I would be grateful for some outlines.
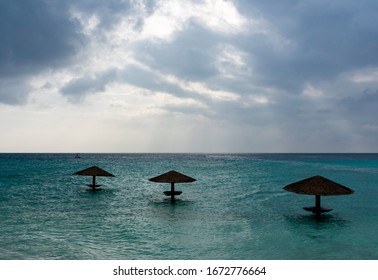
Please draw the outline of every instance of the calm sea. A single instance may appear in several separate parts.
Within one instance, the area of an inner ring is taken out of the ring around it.
[[[0,154],[0,259],[207,259],[353,259],[378,259],[378,154],[83,154],[77,159],[74,154]],[[303,210],[303,206],[314,205],[314,196],[292,194],[282,189],[285,185],[315,175],[321,175],[355,190],[353,195],[322,197],[322,204],[335,209],[317,220],[313,215]],[[176,190],[184,191],[175,204],[171,204],[162,192],[169,189],[169,184],[152,183],[148,179],[173,169],[197,179],[196,182],[176,185]],[[103,185],[102,191],[88,192],[86,185],[91,183],[91,177],[77,176],[72,173],[96,164],[117,177],[98,177],[96,182]]]

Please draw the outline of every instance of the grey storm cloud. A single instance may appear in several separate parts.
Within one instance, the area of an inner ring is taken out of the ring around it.
[[[117,73],[115,70],[111,69],[111,70],[106,71],[92,75],[85,76],[73,79],[69,82],[61,89],[61,94],[65,95],[75,101],[80,100],[88,94],[92,94],[98,92],[104,91],[106,87],[110,82],[114,80]]]
[[[241,29],[228,24],[227,19],[210,23],[203,21],[207,15],[211,20],[211,12],[205,11],[182,14],[174,14],[171,1],[80,0],[76,1],[40,0],[31,1],[5,0],[0,2],[0,103],[13,104],[25,104],[30,90],[29,78],[47,71],[61,70],[67,75],[54,84],[54,91],[73,101],[82,100],[88,95],[106,91],[107,87],[116,84],[129,84],[152,96],[157,92],[163,92],[181,101],[176,104],[161,104],[160,108],[185,114],[197,113],[232,124],[260,129],[268,127],[287,136],[288,142],[295,143],[289,135],[305,137],[305,133],[299,133],[301,129],[314,131],[313,136],[322,130],[323,141],[320,147],[327,147],[327,141],[337,140],[336,133],[354,129],[363,137],[376,128],[378,85],[378,2],[374,0],[355,1],[347,0],[305,0],[261,1],[241,0],[226,2],[236,6],[237,12],[244,17]],[[191,1],[199,5],[190,7],[202,8],[201,3],[211,3],[204,1]],[[230,93],[232,98],[218,98]],[[192,103],[198,104],[197,108],[189,108]],[[168,28],[159,34],[159,28]]]
[[[345,110],[345,115],[347,118],[351,118],[360,120],[364,121],[375,120],[377,116],[378,100],[378,90],[372,91],[367,89],[360,95],[356,97],[349,97],[341,99],[339,106],[341,110]]]
[[[216,75],[217,74],[217,70],[213,63],[214,58],[216,54],[215,51],[218,43],[222,41],[221,37],[209,31],[198,25],[191,22],[187,27],[184,32],[177,34],[173,41],[162,44],[151,44],[139,43],[137,50],[137,58],[147,64],[151,67],[160,71],[168,73],[173,73],[181,78],[191,80],[206,80]]]
[[[91,1],[87,0],[77,1],[42,0],[25,1],[17,0],[2,0],[0,4],[0,36],[1,40],[0,47],[0,102],[8,104],[21,104],[26,102],[30,88],[26,81],[29,77],[45,70],[69,67],[77,62],[79,52],[86,47],[86,39],[81,32],[80,24],[74,19],[70,13],[72,9],[84,10],[88,13],[99,17],[101,28],[109,28],[130,8],[130,2],[117,0],[107,1]],[[96,81],[84,77],[77,79],[61,90],[65,94],[73,94],[76,88],[82,88],[85,92],[99,90],[93,85]],[[75,91],[80,95],[80,90]]]
[[[334,78],[341,72],[378,64],[378,59],[376,52],[378,45],[378,6],[376,1],[298,1],[239,1],[239,10],[246,15],[250,16],[249,12],[258,10],[260,15],[269,21],[272,28],[290,43],[287,47],[283,45],[283,51],[277,51],[267,42],[266,37],[262,36],[256,40],[245,39],[238,43],[248,52],[252,53],[254,63],[260,74],[262,83],[286,89],[294,93],[298,93],[306,82],[317,82],[321,80]]]
[[[0,72],[2,77],[33,73],[47,67],[53,67],[61,64],[68,63],[67,59],[74,54],[80,39],[77,33],[75,23],[69,17],[66,5],[64,1],[51,1],[39,0],[31,1],[9,0],[4,0],[0,2],[0,35],[1,39],[0,50]]]
[[[119,21],[120,17],[125,16],[132,7],[131,1],[113,0],[101,1],[103,0],[81,0],[79,1],[71,1],[70,6],[75,8],[80,11],[84,11],[89,14],[95,15],[99,18],[99,22],[100,28],[106,29],[111,27]]]
[[[316,82],[323,79],[329,79],[344,71],[377,64],[378,58],[375,53],[378,46],[378,14],[377,4],[373,1],[354,2],[350,1],[280,1],[272,2],[258,1],[236,1],[239,11],[247,17],[261,16],[269,21],[271,28],[291,44],[282,51],[277,51],[263,32],[247,36],[229,37],[220,35],[205,29],[195,22],[189,22],[184,30],[178,33],[173,41],[160,44],[150,44],[141,42],[135,52],[137,59],[160,71],[174,74],[183,79],[204,80],[222,83],[230,89],[234,86],[236,90],[244,88],[248,92],[251,81],[254,85],[274,87],[294,93],[300,92],[306,82]],[[44,0],[28,1],[7,1],[0,2],[0,35],[3,39],[0,48],[0,72],[2,77],[33,73],[46,69],[70,64],[79,48],[84,46],[83,38],[80,34],[78,24],[68,15],[71,7],[99,17],[99,26],[104,32],[133,9],[131,2],[115,0],[109,1],[48,1]],[[246,75],[233,85],[217,78],[217,70],[213,63],[215,54],[214,50],[219,43],[233,44],[245,52],[247,61],[255,70],[254,76]],[[152,13],[156,5],[156,1],[144,1],[145,11]],[[68,85],[62,89],[62,93],[73,92]],[[83,78],[88,84],[91,79]]]
[[[0,47],[0,102],[10,104],[18,104],[25,103],[29,89],[27,82],[28,77],[41,71],[58,67],[69,64],[70,60],[73,56],[81,41],[80,37],[76,31],[75,23],[71,21],[68,15],[68,9],[64,1],[51,1],[39,0],[31,1],[9,0],[4,0],[0,2],[0,36],[1,40]]]
[[[141,68],[135,65],[129,65],[121,69],[110,69],[103,72],[99,72],[94,75],[85,76],[73,79],[66,84],[60,91],[63,95],[68,97],[73,101],[82,101],[88,94],[92,94],[104,91],[109,84],[116,83],[126,83],[152,92],[156,91],[165,92],[180,97],[188,97],[195,96],[201,98],[194,93],[191,93],[174,84],[168,82],[155,73]]]

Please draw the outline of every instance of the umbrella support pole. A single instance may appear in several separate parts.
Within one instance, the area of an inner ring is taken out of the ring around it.
[[[175,202],[174,191],[174,184],[175,183],[171,182],[171,203],[174,203]]]
[[[96,185],[96,176],[102,176],[113,177],[115,176],[106,171],[96,166],[93,166],[88,168],[74,173],[74,175],[88,176],[92,176],[92,184],[87,184],[87,186],[91,188],[92,191],[96,190],[96,188],[102,186],[100,185]]]
[[[102,185],[96,185],[96,176],[92,176],[92,184],[88,184],[87,186],[91,188],[90,189],[91,191],[95,191],[99,189],[96,189]]]
[[[92,188],[93,192],[95,189],[96,183],[95,185],[96,177],[97,176],[93,176],[92,179]]]
[[[320,195],[316,195],[315,198],[316,215],[316,217],[320,217],[321,211],[321,200]]]

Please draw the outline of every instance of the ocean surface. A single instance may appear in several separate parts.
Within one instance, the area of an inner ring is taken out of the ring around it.
[[[106,260],[127,259],[148,260],[152,259],[217,260],[229,259],[260,260],[305,260],[309,259],[334,260],[345,260],[378,259],[378,154],[81,154],[81,158],[75,158],[75,154],[0,154],[0,259],[63,259]],[[286,185],[315,175],[321,175],[355,190],[352,195],[322,197],[322,205],[334,209],[317,220],[312,213],[303,210],[302,206],[313,206],[314,196],[293,194],[282,189]],[[176,190],[184,191],[174,205],[162,192],[170,189],[170,184],[152,183],[148,179],[174,169],[198,180],[192,183],[176,184]],[[97,177],[97,183],[102,185],[102,191],[90,192],[86,186],[92,182],[92,177],[72,175],[73,173],[96,164],[116,177]]]

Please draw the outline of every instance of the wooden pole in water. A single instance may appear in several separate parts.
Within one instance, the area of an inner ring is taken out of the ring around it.
[[[316,216],[319,217],[320,217],[321,211],[321,200],[320,195],[316,195],[315,200]]]
[[[174,193],[174,182],[171,182],[171,202],[174,203],[175,202]]]
[[[92,190],[95,190],[95,182],[96,176],[93,176],[92,185]]]

